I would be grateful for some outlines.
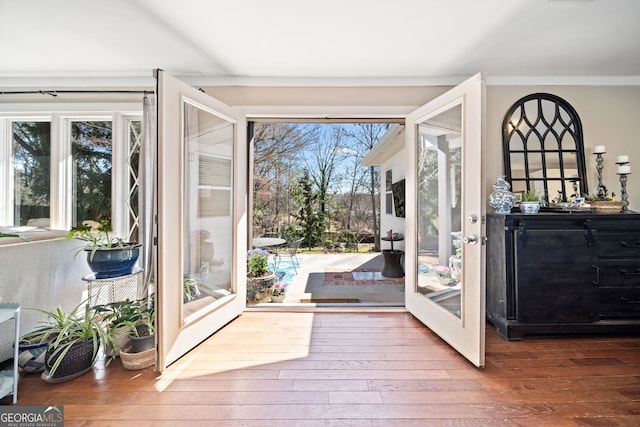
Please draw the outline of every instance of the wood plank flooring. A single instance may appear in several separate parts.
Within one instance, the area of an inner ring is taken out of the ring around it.
[[[640,426],[640,337],[547,338],[508,342],[498,337],[490,325],[487,329],[487,361],[485,369],[475,368],[408,313],[396,312],[330,313],[246,312],[161,374],[149,369],[141,371],[125,371],[118,361],[70,382],[54,385],[45,383],[36,376],[22,376],[19,388],[18,405],[64,405],[65,426],[133,425],[138,426],[385,426]]]

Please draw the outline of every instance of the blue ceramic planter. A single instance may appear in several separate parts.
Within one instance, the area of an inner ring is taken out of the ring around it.
[[[87,253],[87,262],[92,270],[95,274],[96,279],[100,279],[116,277],[127,275],[132,273],[135,264],[138,258],[141,244],[137,244],[124,247],[103,248],[95,250],[89,249],[84,249]]]

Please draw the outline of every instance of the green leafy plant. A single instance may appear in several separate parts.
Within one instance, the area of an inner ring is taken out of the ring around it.
[[[107,247],[122,246],[125,244],[123,240],[115,235],[110,224],[104,221],[99,222],[95,221],[87,220],[81,224],[72,228],[66,235],[66,240],[76,239],[88,242],[87,246],[92,247]]]
[[[48,321],[40,323],[42,328],[26,335],[22,338],[34,342],[43,342],[50,341],[48,349],[47,364],[50,368],[49,373],[53,375],[73,346],[90,340],[92,344],[92,359],[96,356],[101,345],[113,347],[114,343],[113,338],[103,324],[102,316],[100,312],[89,307],[86,300],[67,313],[59,307],[52,311],[41,309],[31,309],[43,313],[48,317]]]
[[[115,234],[110,224],[105,221],[97,222],[99,221],[86,220],[79,225],[71,228],[65,237],[68,240],[75,239],[87,242],[85,246],[78,248],[76,255],[84,250],[91,250],[91,258],[93,258],[95,251],[99,249],[122,248],[130,246],[139,246],[139,243],[126,242]]]
[[[198,286],[199,284],[198,280],[191,278],[186,278],[186,276],[183,280],[183,303],[187,303],[192,301],[200,296],[200,291]]]
[[[123,301],[114,302],[94,307],[94,310],[101,314],[101,318],[108,326],[112,334],[118,329],[124,327],[129,327],[129,335],[138,336],[151,334],[155,332],[155,313],[152,299],[148,298],[143,298],[138,300],[133,300],[127,299]]]
[[[537,190],[533,189],[525,192],[522,197],[522,201],[525,202],[539,202],[540,200],[540,196]]]
[[[262,249],[252,249],[247,252],[248,277],[259,277],[263,276],[269,272],[268,267],[268,259],[269,253]]]

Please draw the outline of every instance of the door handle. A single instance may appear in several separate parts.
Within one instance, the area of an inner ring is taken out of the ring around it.
[[[473,235],[469,235],[471,236],[466,236],[463,238],[463,242],[466,244],[475,245],[477,242],[478,241],[477,236]]]

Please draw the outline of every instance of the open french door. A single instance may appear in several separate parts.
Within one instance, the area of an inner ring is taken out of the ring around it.
[[[405,258],[406,275],[405,304],[410,312],[476,366],[484,366],[485,354],[485,271],[483,239],[484,234],[485,200],[483,156],[484,134],[484,107],[485,91],[483,75],[478,74],[411,113],[406,119],[406,165],[407,181],[406,253]]]
[[[157,321],[158,369],[162,370],[241,313],[246,305],[246,285],[243,279],[245,275],[236,273],[245,269],[246,235],[247,144],[245,119],[232,108],[160,71],[157,71],[158,123],[157,193],[158,197],[156,304]]]

